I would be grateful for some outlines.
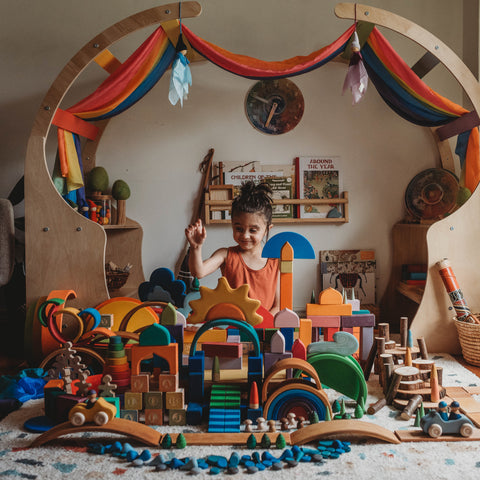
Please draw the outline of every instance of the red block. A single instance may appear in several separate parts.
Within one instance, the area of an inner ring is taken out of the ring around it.
[[[218,342],[214,343],[202,343],[202,349],[205,353],[205,357],[213,357],[217,356],[220,358],[240,358],[242,355],[242,343],[222,342]]]

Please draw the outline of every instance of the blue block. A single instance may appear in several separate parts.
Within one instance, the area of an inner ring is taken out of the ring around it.
[[[116,407],[116,412],[115,416],[116,418],[120,418],[120,398],[118,397],[102,397],[103,399],[112,404]]]
[[[287,351],[291,351],[294,341],[294,328],[292,327],[287,327],[279,329],[284,336],[285,338],[285,350]]]
[[[196,351],[195,355],[190,357],[189,358],[188,366],[189,370],[189,372],[193,372],[197,373],[200,372],[204,373],[204,365],[205,359],[204,352],[202,351]]]
[[[253,421],[256,421],[258,418],[263,416],[263,410],[261,407],[257,409],[247,408],[247,418]]]
[[[193,402],[189,402],[186,413],[186,421],[188,425],[201,425],[203,418],[203,408],[201,404]]]
[[[203,372],[191,372],[188,377],[189,387],[188,391],[189,393],[189,402],[203,403],[204,399],[204,377]]]

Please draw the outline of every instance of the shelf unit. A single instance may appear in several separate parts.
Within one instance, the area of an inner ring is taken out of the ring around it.
[[[392,329],[396,332],[399,325],[399,312],[402,312],[402,316],[408,316],[411,320],[415,315],[422,300],[424,291],[424,286],[408,285],[401,281],[402,277],[402,265],[407,264],[428,264],[426,234],[431,225],[429,224],[419,224],[397,223],[392,230],[392,266],[390,278],[385,292],[380,303],[380,308],[383,321],[390,323]]]
[[[301,223],[306,224],[341,224],[348,223],[349,219],[348,201],[348,192],[343,192],[341,198],[328,199],[324,200],[320,199],[297,199],[273,200],[273,205],[339,205],[343,217],[335,218],[273,218],[275,224]],[[215,211],[222,211],[231,209],[232,200],[211,200],[209,192],[205,192],[204,217],[205,224],[228,224],[232,221],[228,219],[211,219],[211,213]]]

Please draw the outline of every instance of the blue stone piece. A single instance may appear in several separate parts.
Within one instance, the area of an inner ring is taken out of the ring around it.
[[[319,441],[319,445],[326,446],[324,447],[329,447],[333,445],[333,441],[329,440],[325,440],[323,441]]]
[[[324,463],[324,460],[322,455],[318,453],[317,454],[313,454],[311,457],[312,462],[317,463]]]
[[[156,466],[162,463],[165,463],[165,460],[162,455],[157,455],[159,456],[154,457],[151,461],[146,464],[146,466]]]
[[[266,468],[270,468],[272,465],[274,463],[268,460],[263,460],[262,463]]]
[[[252,466],[248,466],[246,470],[246,473],[251,474],[256,473],[258,472],[258,468],[254,465],[250,465]]]
[[[142,451],[138,458],[144,461],[144,462],[149,461],[152,457],[151,452],[147,449],[146,449]]]
[[[256,463],[260,463],[261,461],[259,452],[253,452],[251,458],[252,456],[252,461],[254,461]]]
[[[244,465],[245,462],[251,460],[251,456],[249,455],[242,455],[241,459],[240,460],[240,464]]]
[[[239,465],[240,461],[240,457],[238,453],[237,452],[233,452],[230,457],[228,461],[228,467],[236,467]]]
[[[178,469],[185,464],[180,460],[175,457],[168,463],[171,469]]]
[[[262,460],[267,460],[272,462],[277,461],[279,460],[268,451],[264,451],[261,456]]]
[[[224,470],[220,468],[215,466],[212,466],[209,471],[210,474],[212,475],[216,475],[222,472]]]
[[[138,452],[132,449],[133,450],[129,450],[126,454],[126,459],[128,462],[132,462],[134,460],[139,456]]]
[[[239,468],[237,467],[230,467],[227,469],[227,473],[229,474],[233,474],[231,475],[239,473]]]
[[[311,462],[312,458],[310,455],[304,455],[298,460],[297,458],[297,462],[298,461],[305,463]]]
[[[307,455],[311,455],[319,453],[317,449],[306,448],[308,447],[302,447],[301,450]]]
[[[252,460],[248,460],[244,462],[244,466],[247,468],[254,466],[255,466],[255,462],[252,461]]]
[[[298,461],[292,458],[289,458],[285,460],[285,461],[289,467],[296,467],[298,465]]]
[[[256,463],[255,465],[259,472],[260,471],[264,471],[266,469],[265,465],[264,465],[261,463]]]
[[[169,468],[168,467],[166,463],[161,463],[157,465],[156,464],[155,471],[165,471]]]
[[[332,446],[336,448],[342,448],[343,446],[342,442],[339,440],[334,440]]]
[[[340,454],[333,452],[335,453],[331,453],[330,458],[333,459],[338,459],[340,456]]]
[[[197,460],[198,466],[199,468],[204,469],[208,469],[209,467],[208,463],[202,458]]]
[[[289,449],[285,449],[279,459],[283,461],[287,458],[293,458],[293,454],[291,450]]]
[[[123,453],[127,453],[128,451],[133,450],[133,448],[130,443],[125,442],[127,443],[124,443],[122,450]]]
[[[133,459],[132,465],[135,467],[140,467],[144,466],[144,461],[138,458],[137,457],[134,461]]]
[[[113,445],[113,452],[121,452],[122,450],[122,445],[119,441],[115,441]]]
[[[201,473],[202,471],[202,469],[198,467],[195,467],[191,469],[189,473],[191,474],[189,475],[197,475]]]
[[[272,464],[271,470],[279,470],[283,469],[283,463],[279,461],[280,462],[276,462]]]

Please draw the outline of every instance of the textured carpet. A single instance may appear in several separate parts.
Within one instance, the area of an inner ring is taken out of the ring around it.
[[[164,450],[142,446],[131,441],[124,437],[83,433],[64,437],[39,448],[28,448],[36,435],[23,430],[22,426],[25,420],[42,414],[42,401],[34,400],[27,403],[0,422],[0,478],[53,479],[146,479],[162,477],[170,479],[190,476],[187,472],[177,471],[158,472],[152,467],[134,467],[125,460],[111,455],[97,455],[87,452],[87,443],[94,441],[110,444],[117,440],[131,443],[139,453],[147,447],[153,455],[162,453],[167,460],[175,456],[179,458],[192,457],[200,458],[215,454],[229,457],[235,449],[240,455],[251,454],[251,450],[235,448],[230,446],[214,447],[200,447],[188,446],[182,450]],[[351,451],[343,454],[337,459],[328,459],[323,463],[301,463],[296,467],[275,471],[268,469],[253,475],[257,479],[316,478],[320,476],[338,479],[414,479],[480,479],[480,444],[476,442],[428,442],[393,444],[380,443],[374,440],[352,438]],[[479,386],[480,381],[475,375],[465,369],[447,355],[436,355],[436,364],[443,367],[443,386]],[[375,423],[393,431],[412,427],[413,423],[397,419],[398,411],[386,407],[373,416],[366,415],[362,420]],[[368,404],[373,403],[381,394],[374,376],[369,383]],[[195,431],[188,427],[156,427],[162,432]],[[212,477],[208,470],[204,470],[197,477]],[[331,399],[338,398],[338,393],[327,391]],[[272,448],[271,453],[278,457],[282,452]],[[245,472],[243,468],[236,478],[244,478]],[[260,454],[264,451],[257,449]]]

